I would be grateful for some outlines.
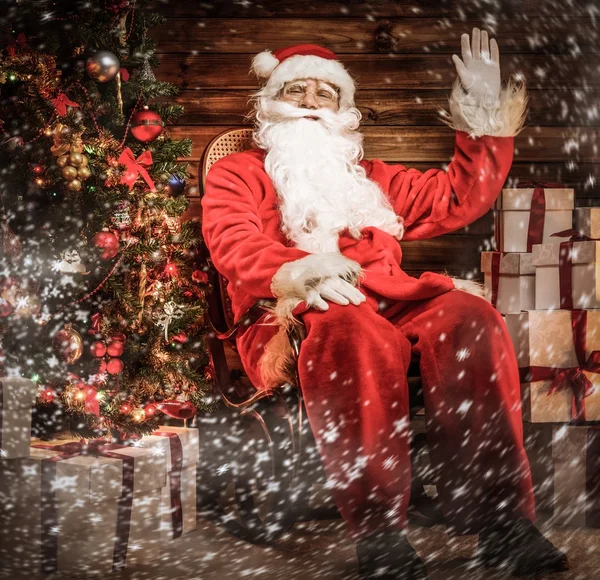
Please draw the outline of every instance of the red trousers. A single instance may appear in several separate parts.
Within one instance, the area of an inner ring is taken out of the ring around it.
[[[424,393],[428,449],[448,530],[451,535],[477,533],[483,525],[505,517],[535,519],[531,474],[523,445],[519,375],[514,349],[500,314],[484,299],[457,289],[426,300],[397,303],[382,309],[372,297],[360,306],[331,304],[328,311],[307,310],[301,316],[308,332],[299,355],[298,370],[309,422],[317,442],[334,498],[354,540],[385,529],[406,528],[411,479],[409,445],[409,401],[406,375],[412,351],[418,353]],[[253,384],[259,384],[256,364],[264,346],[277,329],[256,323],[237,341],[243,363]]]

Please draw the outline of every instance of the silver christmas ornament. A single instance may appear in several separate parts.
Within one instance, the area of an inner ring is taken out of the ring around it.
[[[109,51],[103,50],[95,53],[87,60],[86,66],[86,70],[90,78],[98,82],[105,83],[113,80],[116,76],[120,69],[120,62],[117,56]]]

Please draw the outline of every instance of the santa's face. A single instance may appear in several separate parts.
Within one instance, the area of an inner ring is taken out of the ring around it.
[[[280,100],[287,102],[298,107],[312,110],[322,108],[329,109],[336,112],[339,110],[339,89],[332,84],[316,79],[307,78],[294,80],[286,83],[281,92]]]
[[[279,198],[283,233],[299,248],[312,253],[339,252],[338,237],[346,229],[356,240],[361,237],[361,228],[374,226],[400,239],[403,232],[403,226],[378,184],[368,178],[360,162],[363,155],[362,135],[358,130],[361,114],[355,107],[340,108],[338,94],[333,86],[316,79],[297,79],[285,84],[277,95],[262,94],[256,101],[256,129],[253,136],[255,143],[266,152],[264,165]]]

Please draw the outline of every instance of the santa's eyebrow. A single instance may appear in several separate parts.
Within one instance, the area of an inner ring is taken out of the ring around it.
[[[320,81],[317,86],[317,90],[325,88],[329,89],[335,93],[337,93],[339,89],[333,85],[330,84],[324,81]],[[291,83],[284,86],[285,89],[289,89],[298,86],[304,87],[307,85],[307,81],[299,80],[297,81],[292,81]]]
[[[337,87],[326,82],[321,82],[320,84],[319,82],[318,88],[328,88],[330,89],[334,92],[338,92],[338,88]]]

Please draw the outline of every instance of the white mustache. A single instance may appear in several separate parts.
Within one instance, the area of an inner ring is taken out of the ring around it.
[[[312,110],[300,108],[286,102],[264,97],[260,98],[260,110],[264,120],[273,121],[287,121],[315,117],[325,126],[329,129],[338,129],[353,130],[358,129],[362,116],[359,110],[354,108],[339,112],[336,112],[326,108]]]

